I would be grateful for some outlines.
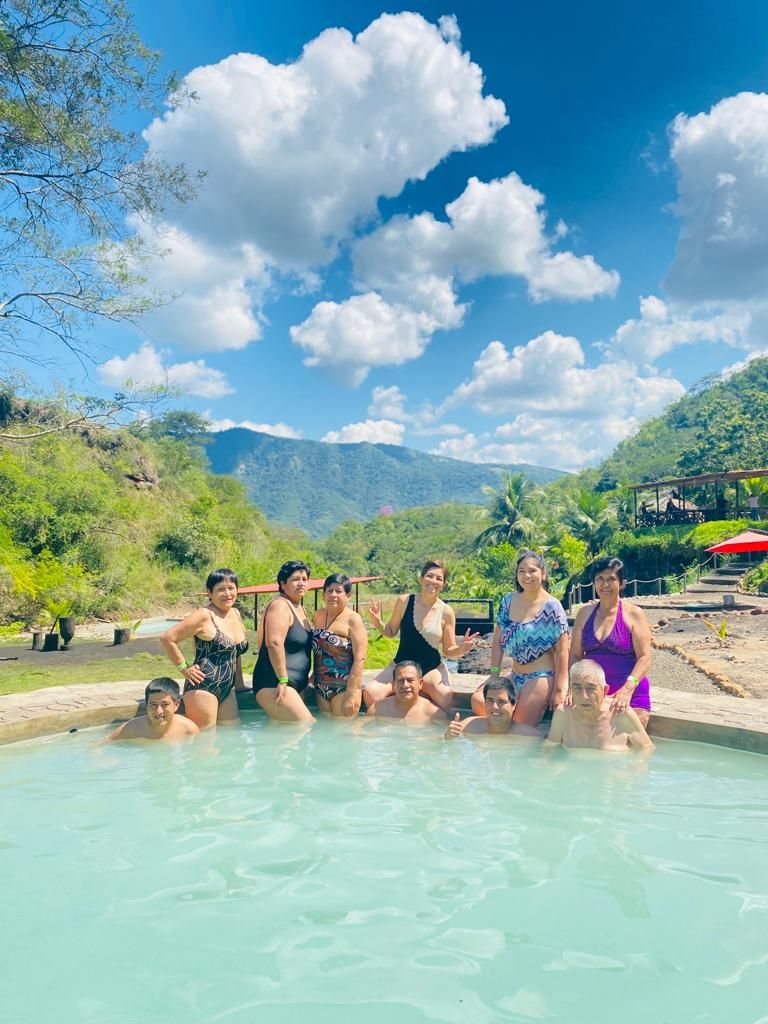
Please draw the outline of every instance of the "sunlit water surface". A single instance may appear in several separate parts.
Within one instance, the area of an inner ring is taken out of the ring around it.
[[[663,742],[652,759],[592,754],[546,756],[530,741],[440,742],[437,732],[382,723],[321,722],[307,734],[251,716],[242,726],[183,747],[94,745],[94,731],[0,749],[0,848],[3,1024],[220,1024],[359,1024],[516,1021],[610,1024],[768,1023],[768,758],[691,744]]]

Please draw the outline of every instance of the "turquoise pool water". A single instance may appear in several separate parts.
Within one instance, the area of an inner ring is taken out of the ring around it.
[[[169,619],[167,618],[154,618],[145,620],[137,627],[134,635],[138,637],[149,637],[159,635],[182,620],[176,618]]]
[[[93,746],[94,731],[0,748],[3,1024],[273,1024],[415,1024],[426,1021],[663,1024],[767,1024],[768,1016],[768,759],[694,744],[664,742],[649,763],[633,757],[559,754],[549,760],[527,741],[441,743],[433,732],[382,723],[322,722],[306,735],[252,716],[238,729],[184,748]]]

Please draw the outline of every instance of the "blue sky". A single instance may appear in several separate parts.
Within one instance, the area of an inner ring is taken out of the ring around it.
[[[768,6],[760,2],[537,3],[413,5],[407,13],[364,3],[257,3],[131,2],[139,33],[196,89],[198,102],[146,127],[149,148],[209,171],[203,191],[193,205],[170,213],[162,229],[170,255],[150,268],[151,280],[180,297],[136,330],[106,334],[113,353],[94,374],[106,392],[125,378],[153,380],[165,374],[189,391],[179,404],[207,414],[216,427],[244,423],[293,436],[340,441],[385,441],[478,461],[531,462],[570,470],[591,464],[706,373],[726,371],[768,346],[768,31]]]

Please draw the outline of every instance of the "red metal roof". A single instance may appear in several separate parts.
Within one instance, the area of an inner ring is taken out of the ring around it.
[[[263,584],[238,588],[238,595],[245,595],[277,593],[279,589],[277,582],[269,584]],[[325,579],[309,579],[307,585],[307,591],[322,590]],[[350,577],[350,583],[354,584],[383,579],[383,576],[365,576],[361,577]]]

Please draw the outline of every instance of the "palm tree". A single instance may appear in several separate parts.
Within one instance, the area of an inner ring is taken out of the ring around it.
[[[597,493],[585,488],[580,488],[569,496],[562,512],[562,520],[572,535],[583,541],[588,545],[591,555],[595,556],[601,549],[603,544],[615,529],[615,508],[613,502],[602,493]]]
[[[538,492],[534,484],[521,473],[507,474],[502,478],[501,486],[497,489],[484,485],[483,490],[491,499],[488,507],[482,511],[481,518],[492,521],[490,525],[478,535],[474,544],[479,548],[507,542],[515,546],[531,541],[538,529],[538,525],[531,516],[531,505]]]

